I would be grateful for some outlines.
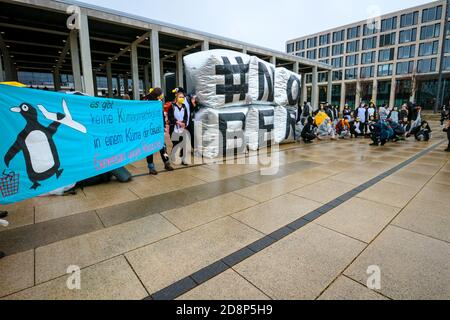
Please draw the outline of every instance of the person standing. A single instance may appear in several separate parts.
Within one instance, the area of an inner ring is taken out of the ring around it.
[[[190,121],[188,121],[187,130],[189,133],[192,150],[194,150],[195,144],[195,117],[200,108],[200,106],[198,98],[196,95],[188,95],[187,100],[189,107],[187,110],[189,114],[189,117]]]
[[[173,145],[173,158],[175,158],[174,152],[177,146],[184,141],[186,128],[188,123],[188,111],[185,105],[186,100],[184,92],[178,92],[175,97],[175,101],[172,105],[168,112],[169,131]],[[188,165],[185,161],[185,153],[184,151],[185,147],[181,147],[180,154],[181,159],[182,157],[182,165]]]
[[[300,116],[300,120],[301,124],[305,124],[306,120],[310,117],[312,116],[312,108],[309,102],[304,102],[303,110],[302,111]]]
[[[367,132],[367,128],[368,116],[368,111],[364,103],[363,103],[357,108],[356,113],[356,117],[359,118],[362,126],[362,131],[364,136]]]
[[[349,121],[353,120],[352,119],[352,110],[350,108],[348,104],[345,104],[343,112],[343,117]]]
[[[450,112],[450,100],[449,102],[449,106],[443,105],[441,111],[441,121],[440,119],[441,126],[444,126],[444,124],[446,120],[447,119]]]
[[[164,96],[161,88],[153,88],[155,89],[150,89],[150,93],[144,97],[144,100],[151,101],[159,101],[162,103]],[[170,160],[165,142],[163,147],[160,151],[160,155],[165,167],[165,171],[174,171],[174,168],[170,165]],[[150,176],[151,175],[159,175],[155,168],[154,161],[154,155],[152,154],[146,158]],[[166,131],[166,117],[162,109],[163,115],[163,126]]]
[[[376,115],[376,107],[374,103],[375,102],[370,102],[369,106],[367,110],[369,120],[372,117],[377,118]]]

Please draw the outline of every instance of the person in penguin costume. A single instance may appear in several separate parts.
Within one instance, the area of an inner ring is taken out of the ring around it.
[[[46,118],[53,121],[48,127],[45,127],[38,122],[38,114],[36,109],[29,104],[24,103],[19,107],[10,108],[10,112],[20,113],[26,121],[26,126],[18,135],[16,140],[4,157],[4,162],[8,168],[11,161],[18,153],[22,151],[25,158],[27,174],[30,180],[33,184],[31,189],[36,190],[41,186],[39,182],[49,179],[53,176],[60,177],[64,169],[60,169],[60,161],[58,153],[53,137],[62,123],[80,132],[86,133],[86,129],[81,125],[73,121],[65,101],[63,99],[63,107],[65,114],[48,112],[42,105],[37,105]]]

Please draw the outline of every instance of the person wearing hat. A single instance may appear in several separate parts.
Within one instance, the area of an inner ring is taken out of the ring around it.
[[[163,101],[164,97],[163,93],[161,88],[151,88],[148,95],[143,98],[144,100],[151,101]],[[170,158],[168,154],[165,142],[163,147],[160,151],[160,155],[165,167],[165,171],[174,171],[174,169],[170,163]],[[150,176],[151,175],[159,175],[155,168],[154,162],[154,158],[153,154],[146,158]],[[163,127],[166,128],[166,117],[163,109]]]

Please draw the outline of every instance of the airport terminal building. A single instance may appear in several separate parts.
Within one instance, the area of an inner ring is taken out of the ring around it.
[[[347,103],[352,106],[357,105],[362,101],[374,100],[379,105],[383,103],[399,106],[406,101],[415,101],[428,109],[433,109],[438,95],[447,103],[450,99],[450,24],[446,15],[450,1],[441,0],[381,16],[375,23],[365,20],[314,34],[287,41],[286,48],[288,54],[315,60],[333,66],[331,87],[328,72],[319,72],[318,76],[312,73],[306,75],[306,95],[310,101],[315,101],[311,97],[314,85],[319,84],[319,101],[327,101],[331,89],[332,104],[343,105]]]
[[[58,90],[77,90],[90,95],[111,97],[115,95],[119,96],[130,92],[132,99],[137,99],[151,87],[166,87],[171,90],[175,85],[184,86],[186,82],[183,61],[184,56],[201,50],[218,49],[227,49],[245,53],[302,74],[308,73],[331,72],[331,66],[313,59],[309,59],[219,36],[125,13],[76,1],[60,0],[0,0],[0,81],[18,80],[29,86]],[[318,85],[313,89],[313,98],[318,100]],[[165,83],[171,74],[170,84]]]

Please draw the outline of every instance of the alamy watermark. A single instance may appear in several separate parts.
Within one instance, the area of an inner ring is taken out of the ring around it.
[[[376,265],[372,265],[368,267],[367,271],[367,275],[369,275],[368,279],[367,280],[367,288],[368,288],[372,290],[381,290],[381,268]]]
[[[70,290],[81,290],[81,271],[80,267],[75,265],[70,265],[67,269],[66,273],[70,275],[69,276],[66,282],[67,288]]]

